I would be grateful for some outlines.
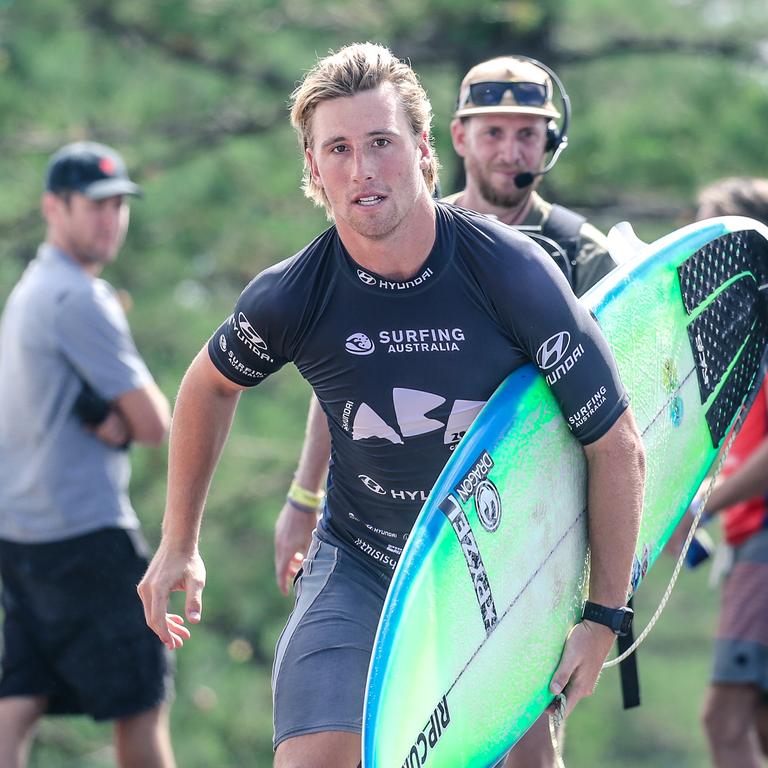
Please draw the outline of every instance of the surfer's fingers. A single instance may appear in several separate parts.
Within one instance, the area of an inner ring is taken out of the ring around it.
[[[152,578],[154,560],[145,575],[136,588],[144,608],[145,620],[148,626],[169,649],[173,650],[174,645],[167,627],[165,618],[169,592],[159,593]]]
[[[551,680],[550,690],[553,695],[567,694],[566,716],[572,711],[577,702],[593,693],[602,667],[602,663],[610,647],[603,650],[605,639],[587,628],[583,622],[576,625],[571,632],[566,642],[560,662]]]
[[[288,594],[298,572],[302,566],[304,558],[304,553],[297,551],[293,555],[288,564],[285,582],[285,594]]]
[[[187,580],[185,589],[186,593],[185,604],[185,613],[188,620],[193,623],[199,623],[202,615],[202,596],[205,580],[196,576],[190,576]]]
[[[276,561],[276,578],[278,586],[282,594],[288,596],[291,586],[303,562],[304,557],[303,553],[297,551],[288,559],[282,558]]]
[[[574,667],[570,664],[564,664],[565,658],[565,654],[560,665],[553,676],[550,685],[550,692],[555,696],[560,695],[566,688],[569,684],[573,675]]]
[[[555,696],[560,695],[568,685],[578,665],[581,655],[574,646],[571,640],[573,636],[573,631],[567,640],[558,666],[552,678],[549,688],[551,693]]]

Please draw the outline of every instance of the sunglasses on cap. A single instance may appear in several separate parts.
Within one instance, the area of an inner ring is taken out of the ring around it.
[[[525,82],[498,82],[492,81],[475,83],[469,86],[469,92],[462,107],[466,106],[470,102],[478,107],[490,107],[499,105],[508,91],[512,94],[513,99],[518,106],[542,107],[548,100],[547,86],[543,83]]]

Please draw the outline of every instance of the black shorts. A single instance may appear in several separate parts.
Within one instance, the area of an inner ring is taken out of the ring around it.
[[[136,587],[147,566],[146,546],[140,532],[112,528],[57,542],[38,544],[22,544],[0,540],[0,573],[4,619],[0,696],[47,696],[49,714],[86,714],[97,720],[119,719],[152,709],[174,694],[170,658],[163,644],[147,626]]]

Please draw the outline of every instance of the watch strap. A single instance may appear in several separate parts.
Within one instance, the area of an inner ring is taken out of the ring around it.
[[[633,612],[631,608],[625,606],[617,608],[610,608],[590,601],[586,601],[583,609],[582,619],[592,621],[608,627],[616,634],[622,636],[627,634],[631,627]]]

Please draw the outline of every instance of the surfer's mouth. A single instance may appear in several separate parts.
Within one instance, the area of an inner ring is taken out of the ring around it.
[[[387,196],[376,194],[371,194],[369,195],[363,196],[355,198],[353,202],[356,206],[365,207],[373,207],[379,204],[385,200]]]

